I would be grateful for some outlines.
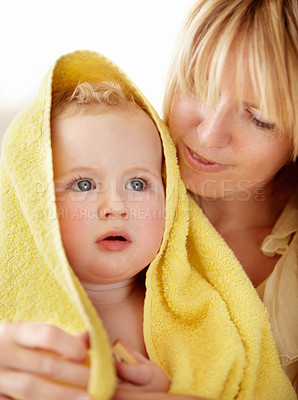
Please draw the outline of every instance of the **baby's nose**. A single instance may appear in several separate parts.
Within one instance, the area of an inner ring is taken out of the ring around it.
[[[110,200],[101,206],[98,211],[98,215],[100,219],[105,220],[111,218],[118,218],[127,219],[129,216],[129,211],[124,201],[118,197],[118,198],[111,200]]]

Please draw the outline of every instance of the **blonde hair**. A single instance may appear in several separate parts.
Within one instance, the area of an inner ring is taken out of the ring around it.
[[[156,125],[148,111],[132,94],[124,90],[119,84],[114,82],[102,81],[103,82],[92,83],[86,82],[80,83],[72,90],[67,89],[52,92],[51,120],[55,119],[63,114],[67,110],[67,116],[70,116],[79,110],[96,113],[104,107],[112,108],[125,107],[129,107],[130,110],[143,110],[154,123]],[[164,155],[164,151],[162,151],[162,179],[166,189],[166,171]]]
[[[165,121],[168,125],[173,96],[177,90],[186,95],[190,94],[198,96],[202,101],[212,104],[218,99],[220,81],[225,61],[232,44],[237,42],[236,79],[236,87],[239,96],[245,78],[243,74],[245,59],[249,60],[248,67],[254,90],[260,101],[260,111],[273,122],[281,132],[290,132],[293,138],[294,146],[294,155],[297,156],[298,132],[297,110],[298,106],[298,35],[297,31],[298,19],[298,11],[297,0],[199,0],[187,18],[170,70],[163,107]]]
[[[67,90],[53,91],[52,98],[51,118],[53,119],[59,117],[65,110],[69,110],[71,106],[75,106],[71,109],[72,113],[78,110],[84,110],[88,105],[88,111],[90,110],[90,106],[94,106],[94,110],[98,110],[98,106],[115,107],[121,107],[130,105],[141,108],[136,102],[133,96],[122,89],[120,85],[114,82],[98,82],[94,83],[84,82],[78,84],[75,89]]]

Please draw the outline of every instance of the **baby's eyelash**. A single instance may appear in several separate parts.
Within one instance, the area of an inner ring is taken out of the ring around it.
[[[146,189],[150,189],[153,185],[153,184],[150,178],[145,176],[136,176],[134,177],[133,177],[129,180],[134,180],[139,179],[143,181],[146,185]]]
[[[81,176],[76,176],[78,177],[71,178],[71,180],[66,183],[66,188],[67,190],[71,190],[72,185],[73,185],[77,182],[81,180],[89,180],[93,182],[94,181],[90,178],[85,177]]]

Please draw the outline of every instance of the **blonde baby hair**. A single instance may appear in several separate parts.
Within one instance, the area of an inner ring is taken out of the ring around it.
[[[54,91],[52,97],[51,119],[53,119],[58,117],[66,111],[73,112],[80,110],[86,110],[86,106],[88,106],[88,113],[93,107],[96,112],[99,106],[112,107],[121,107],[129,105],[138,108],[142,108],[137,105],[133,96],[122,89],[120,85],[114,82],[95,82],[97,83],[82,82],[77,85],[75,89],[67,90]]]

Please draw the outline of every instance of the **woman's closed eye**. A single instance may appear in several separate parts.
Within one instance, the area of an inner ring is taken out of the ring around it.
[[[249,113],[249,118],[251,121],[255,126],[265,130],[272,131],[275,129],[275,124],[264,120],[254,109],[247,109],[248,115]]]
[[[89,191],[95,189],[96,187],[92,180],[88,179],[84,178],[86,179],[79,179],[72,182],[68,185],[68,189],[78,191]]]

